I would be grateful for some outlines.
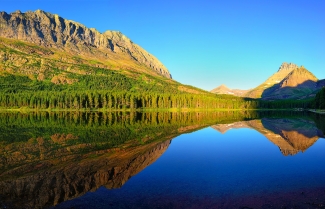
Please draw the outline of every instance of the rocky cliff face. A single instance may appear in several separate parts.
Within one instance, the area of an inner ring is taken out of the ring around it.
[[[118,64],[130,66],[129,62],[145,66],[158,74],[168,78],[172,78],[166,67],[156,58],[139,46],[133,43],[131,40],[121,33],[116,31],[106,31],[105,33],[101,33],[94,29],[88,28],[83,25],[73,21],[67,20],[57,15],[52,14],[39,10],[38,11],[22,13],[19,11],[9,14],[5,12],[0,12],[0,36],[5,38],[16,39],[32,43],[49,48],[53,48],[65,51],[75,55],[82,55],[99,59],[118,60]]]

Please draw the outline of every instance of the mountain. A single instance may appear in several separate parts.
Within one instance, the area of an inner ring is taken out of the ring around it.
[[[299,98],[299,99],[308,97],[311,94],[316,90],[317,90],[317,85],[318,79],[310,72],[302,66],[302,67],[297,68],[290,72],[281,82],[274,85],[270,88],[265,90],[262,94],[262,99],[288,99]]]
[[[314,97],[321,88],[325,86],[325,80],[318,80],[315,75],[314,75],[303,66],[298,67],[296,64],[283,62],[278,71],[271,76],[264,82],[258,86],[252,89],[247,91],[243,90],[233,90],[229,89],[223,85],[216,88],[211,91],[212,93],[221,94],[231,94],[236,96],[252,98],[260,98],[266,100],[291,99],[304,99]]]
[[[226,86],[223,84],[222,85],[210,91],[211,92],[217,94],[228,94],[236,96],[240,96],[240,97],[245,95],[248,91],[248,90],[231,89],[230,89]]]
[[[170,94],[187,93],[205,95],[209,92],[190,86],[181,84],[174,80],[165,66],[155,57],[133,42],[120,32],[114,31],[99,32],[95,29],[87,27],[81,24],[41,10],[33,12],[29,11],[24,13],[17,11],[12,13],[0,12],[0,76],[1,94],[40,92],[77,92],[96,91],[125,92],[135,94],[161,94],[166,93]]]
[[[93,59],[99,61],[98,66],[106,65],[124,68],[141,68],[144,72],[149,70],[168,78],[172,78],[166,67],[156,58],[139,46],[135,44],[123,34],[117,31],[108,31],[101,33],[92,28],[88,28],[81,24],[73,21],[67,20],[55,14],[48,13],[41,10],[36,10],[38,11],[22,13],[19,11],[9,14],[5,12],[0,12],[0,36],[5,38],[16,39],[48,48],[54,48],[82,58]],[[62,56],[58,58],[64,61],[68,61]]]
[[[297,65],[292,63],[288,63],[284,62],[279,68],[278,71],[271,76],[264,82],[255,88],[251,90],[245,95],[246,97],[255,98],[261,98],[264,91],[269,88],[276,84],[280,83],[285,77],[295,69],[299,67]]]

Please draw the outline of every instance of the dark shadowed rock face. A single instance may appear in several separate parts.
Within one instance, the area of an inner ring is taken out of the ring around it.
[[[0,12],[0,36],[7,38],[16,39],[36,44],[47,47],[55,48],[70,52],[79,55],[79,54],[96,57],[97,56],[117,58],[126,62],[129,61],[136,62],[144,65],[157,73],[171,79],[170,74],[166,67],[156,58],[139,46],[133,43],[131,40],[121,33],[117,31],[106,31],[105,33],[101,33],[92,28],[88,28],[83,25],[73,21],[67,20],[55,14],[48,13],[40,10],[36,10],[38,11],[22,13],[19,11],[9,14],[5,12]]]
[[[320,88],[325,87],[325,79],[321,79],[323,80],[319,80],[317,83],[317,86],[315,86],[319,89],[322,89]]]
[[[26,165],[24,172],[29,172],[34,168],[34,174],[30,174],[19,178],[14,178],[0,181],[0,202],[3,201],[9,204],[9,208],[43,208],[46,206],[52,206],[64,201],[78,197],[89,191],[94,191],[103,186],[109,189],[121,187],[125,183],[132,177],[157,160],[167,149],[171,141],[167,140],[166,142],[154,143],[110,154],[105,154],[95,158],[90,157],[83,159],[71,158],[56,165],[53,165],[54,161],[42,161],[32,168]],[[2,175],[0,179],[5,177]]]

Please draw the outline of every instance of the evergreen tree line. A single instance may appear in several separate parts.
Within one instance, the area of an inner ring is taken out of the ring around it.
[[[316,94],[315,99],[313,103],[313,108],[318,109],[325,109],[325,89],[324,87]]]
[[[60,92],[46,91],[41,91],[37,92],[4,93],[0,93],[0,107],[17,108],[24,107],[38,109],[58,108],[59,109],[121,109],[126,108],[130,109],[149,108],[192,108],[207,109],[211,108],[216,109],[255,109],[260,105],[258,100],[240,98],[231,96],[207,94],[206,95],[198,94],[171,94],[167,93],[163,94],[147,92],[143,93],[121,92],[95,91],[64,91]]]
[[[128,78],[124,75],[117,73],[105,70],[96,72],[103,74],[98,75],[97,74],[84,76],[71,74],[69,78],[78,80],[78,82],[68,85],[58,85],[54,84],[49,81],[42,81],[32,80],[26,76],[8,75],[4,76],[0,76],[0,107],[11,108],[21,108],[23,107],[37,109],[119,109],[125,108],[133,110],[144,108],[160,109],[173,108],[223,109],[279,109],[308,108],[325,109],[324,93],[324,89],[317,94],[315,99],[295,100],[284,100],[268,101],[257,99],[242,98],[229,95],[218,95],[207,93],[195,94],[180,92],[178,84],[170,84],[167,82],[163,82],[157,78],[147,75],[143,75],[135,79]]]
[[[193,94],[183,93],[175,94],[167,93],[161,94],[153,92],[147,92],[137,93],[124,91],[122,92],[113,92],[101,90],[79,91],[49,91],[9,93],[0,92],[0,106],[8,108],[21,108],[23,107],[35,109],[129,109],[134,110],[144,108],[160,109],[177,108],[217,109],[277,109],[308,108],[325,109],[325,90],[323,89],[316,95],[315,99],[297,100],[283,100],[269,101],[254,99],[236,97],[228,95],[198,94]]]

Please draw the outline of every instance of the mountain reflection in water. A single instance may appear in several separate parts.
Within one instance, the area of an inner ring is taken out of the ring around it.
[[[286,119],[283,112],[265,112],[232,111],[228,112],[188,112],[176,113],[164,112],[160,113],[120,112],[107,113],[95,112],[88,113],[84,112],[26,113],[0,113],[0,207],[15,208],[43,208],[53,206],[65,201],[79,197],[90,191],[95,191],[102,186],[111,189],[122,187],[129,179],[157,160],[168,148],[172,139],[184,133],[189,133],[210,126],[223,133],[232,128],[252,128],[263,134],[266,138],[279,147],[283,155],[293,155],[306,150],[316,142],[319,137],[324,137],[322,128],[323,118],[308,113],[294,112],[287,113]]]
[[[230,129],[237,128],[250,128],[256,130],[262,134],[275,145],[278,146],[283,155],[287,156],[290,155],[294,155],[301,151],[303,152],[313,145],[320,137],[324,138],[322,131],[317,128],[315,122],[309,119],[295,118],[264,118],[247,121],[243,121],[227,124],[219,124],[210,126],[219,132],[224,133]]]

